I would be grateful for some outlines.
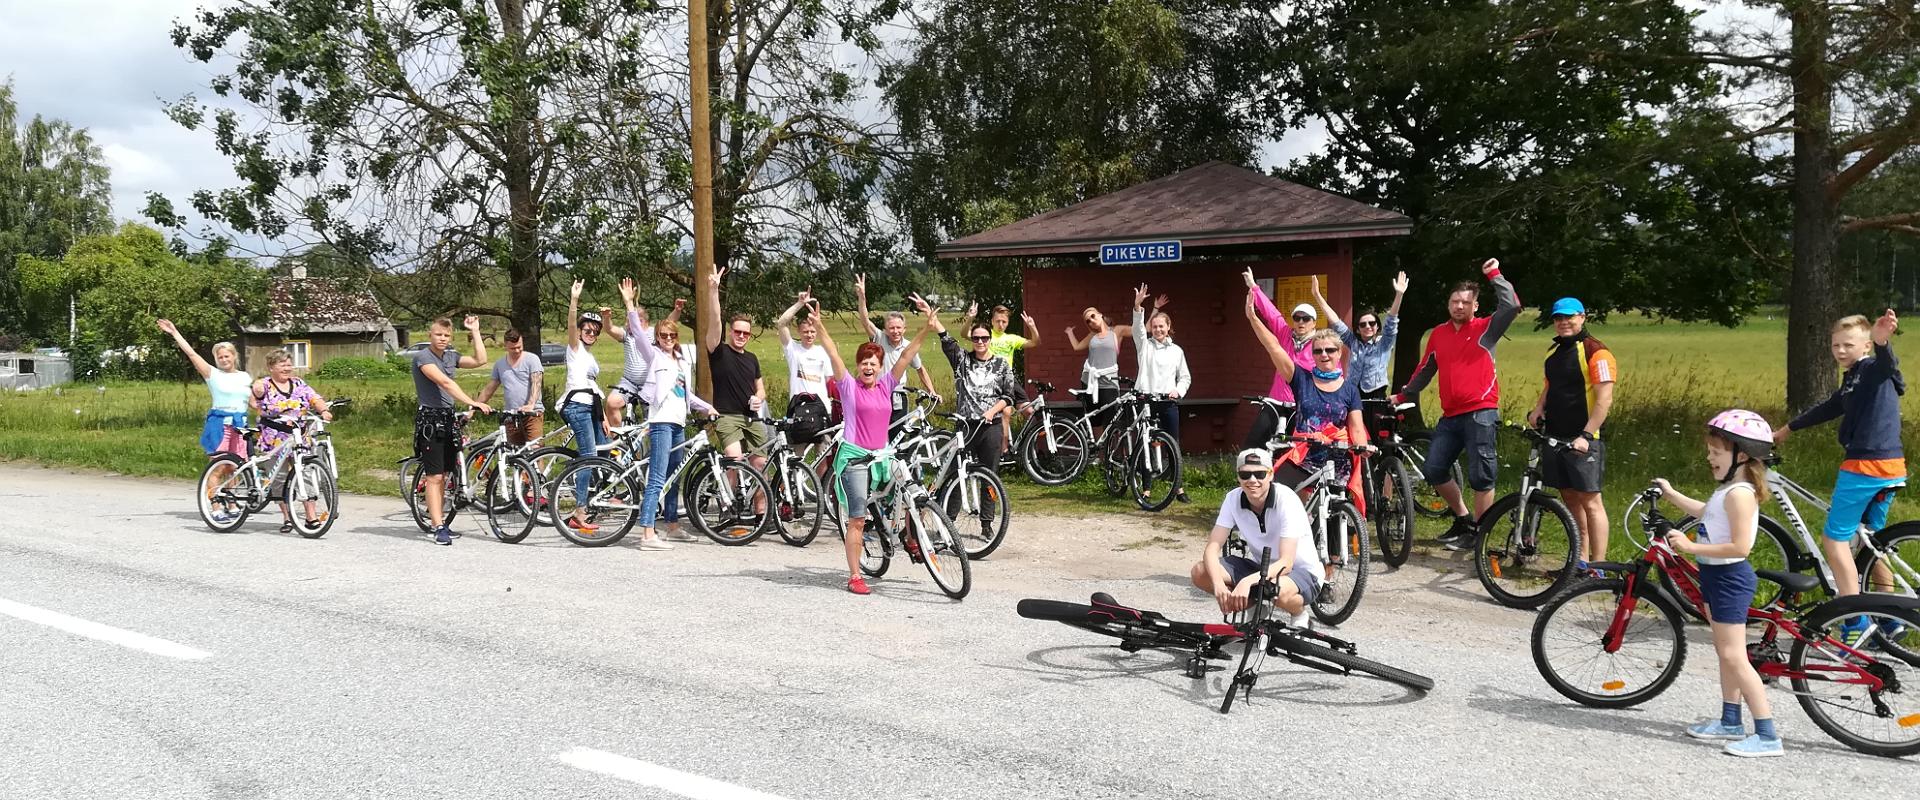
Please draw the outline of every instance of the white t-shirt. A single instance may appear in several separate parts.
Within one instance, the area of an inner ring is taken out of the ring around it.
[[[1272,549],[1272,559],[1278,560],[1280,552],[1279,542],[1283,539],[1296,539],[1293,570],[1310,570],[1316,578],[1323,577],[1321,564],[1313,541],[1310,521],[1302,503],[1295,493],[1283,486],[1276,485],[1270,488],[1265,509],[1249,508],[1243,489],[1232,489],[1224,499],[1215,525],[1236,531],[1248,547],[1246,557],[1255,562],[1260,562],[1263,550]]]
[[[600,367],[597,360],[590,350],[583,345],[577,345],[568,348],[565,361],[566,369],[566,379],[563,391],[563,401],[567,395],[577,390],[590,390],[596,395],[601,394],[597,382]]]
[[[797,340],[791,340],[783,348],[789,375],[789,397],[804,394],[814,394],[827,403],[829,410],[832,406],[826,383],[832,372],[831,359],[824,346],[816,344],[811,347],[804,346]]]

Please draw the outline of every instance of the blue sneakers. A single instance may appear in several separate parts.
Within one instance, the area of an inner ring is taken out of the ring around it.
[[[1868,628],[1869,624],[1868,618],[1863,615],[1855,615],[1843,621],[1839,628],[1838,637],[1841,641],[1849,645],[1857,647],[1863,644],[1862,639]]]
[[[441,526],[435,533],[435,543],[439,545],[452,545],[452,537],[450,529],[445,526]]]
[[[1742,740],[1749,737],[1745,725],[1724,725],[1720,719],[1714,719],[1693,724],[1686,728],[1686,733],[1693,738],[1711,740]]]
[[[1763,737],[1758,734],[1729,743],[1724,747],[1725,752],[1731,755],[1751,758],[1780,756],[1784,754],[1783,741],[1777,737]]]

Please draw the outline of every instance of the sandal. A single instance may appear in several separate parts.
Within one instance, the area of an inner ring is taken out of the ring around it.
[[[295,525],[291,517],[283,519],[283,524],[279,527],[279,532],[284,534],[293,532]]]

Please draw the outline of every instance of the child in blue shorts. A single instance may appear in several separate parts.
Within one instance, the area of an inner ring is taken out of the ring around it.
[[[1697,542],[1678,530],[1668,532],[1668,542],[1676,551],[1694,554],[1699,568],[1699,585],[1710,616],[1713,643],[1718,661],[1723,703],[1720,718],[1692,724],[1685,731],[1694,738],[1729,740],[1724,752],[1741,757],[1779,756],[1784,752],[1761,680],[1748,658],[1746,621],[1757,586],[1756,574],[1746,559],[1756,538],[1760,502],[1767,492],[1765,459],[1772,448],[1772,430],[1758,414],[1736,408],[1721,413],[1708,422],[1707,459],[1719,486],[1704,503],[1678,493],[1665,479],[1655,479],[1664,499],[1686,513],[1702,520],[1702,532]],[[1749,736],[1741,722],[1741,700],[1754,715],[1754,733]]]
[[[1823,550],[1841,596],[1858,594],[1861,590],[1851,542],[1863,525],[1869,533],[1885,527],[1891,498],[1884,490],[1906,484],[1906,470],[1901,440],[1900,396],[1904,394],[1904,379],[1889,342],[1897,329],[1897,316],[1889,309],[1871,325],[1864,316],[1854,315],[1839,320],[1832,329],[1831,346],[1835,360],[1845,372],[1839,390],[1774,433],[1775,442],[1785,441],[1790,432],[1839,418],[1838,441],[1845,448],[1823,533]],[[1876,584],[1892,582],[1884,567],[1875,566]],[[1848,629],[1864,627],[1865,618],[1849,620]]]

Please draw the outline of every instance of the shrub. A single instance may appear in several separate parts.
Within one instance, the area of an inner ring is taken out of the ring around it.
[[[356,357],[345,356],[328,359],[308,374],[310,378],[333,380],[372,378],[392,374],[396,371],[393,363],[385,357]]]

